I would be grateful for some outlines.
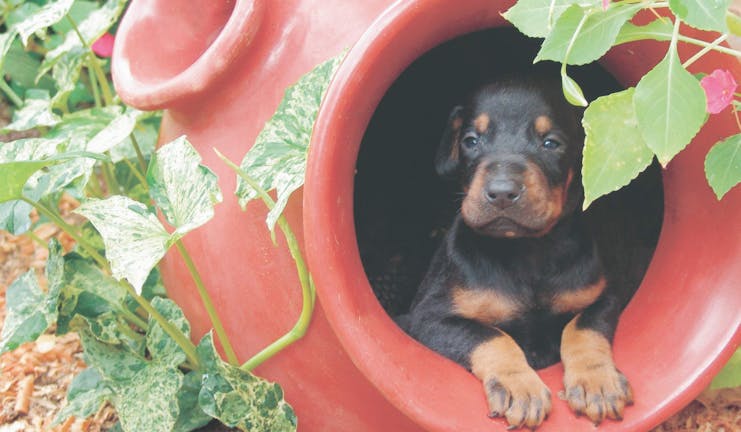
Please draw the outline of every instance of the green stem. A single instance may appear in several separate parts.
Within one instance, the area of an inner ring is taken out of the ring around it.
[[[88,193],[97,198],[102,198],[104,194],[101,188],[100,183],[99,175],[94,169],[93,174],[87,184],[86,189]]]
[[[15,106],[19,108],[23,106],[23,101],[7,83],[4,79],[0,78],[0,89]]]
[[[729,48],[721,45],[713,46],[713,43],[709,43],[705,41],[685,36],[680,34],[677,36],[677,40],[683,42],[695,45],[702,47],[712,47],[711,49],[717,52],[733,56],[741,59],[741,51]]]
[[[109,266],[107,260],[99,254],[95,248],[88,244],[86,240],[80,236],[75,228],[67,223],[59,216],[52,211],[48,209],[40,203],[29,199],[25,197],[21,197],[21,200],[31,205],[40,213],[48,218],[76,241],[79,246],[83,249],[104,269],[109,270]]]
[[[87,66],[94,72],[90,75],[93,80],[93,74],[97,77],[98,84],[103,95],[103,99],[106,106],[113,105],[113,96],[105,74],[98,59],[95,55],[89,43],[82,34],[75,21],[67,14],[66,18],[77,35],[82,44],[89,51]]]
[[[200,367],[200,363],[195,346],[188,337],[165,318],[145,299],[138,294],[136,292],[130,284],[125,281],[119,281],[119,283],[127,292],[162,328],[184,351],[188,360],[196,369]]]
[[[142,341],[145,337],[141,334],[136,332],[127,324],[117,321],[116,328],[122,333],[129,338],[136,341]]]
[[[144,331],[147,331],[149,327],[147,322],[137,315],[129,310],[125,308],[118,309],[123,317],[130,323],[135,325]]]
[[[124,163],[126,163],[134,175],[139,181],[146,190],[150,189],[149,188],[146,179],[142,173],[139,170],[135,164],[128,159],[123,159]]]
[[[314,309],[316,293],[314,285],[305,262],[301,253],[298,241],[285,217],[281,215],[277,220],[277,224],[284,235],[290,253],[296,265],[302,293],[302,308],[298,320],[292,329],[255,355],[242,365],[241,369],[251,371],[284,349],[304,336],[311,321]],[[215,149],[218,156],[254,190],[270,210],[275,206],[275,202],[263,188],[243,170]]]
[[[683,67],[686,69],[695,62],[710,51],[714,49],[721,43],[728,39],[729,35],[723,34],[708,45],[704,47],[689,59],[683,63]]]
[[[107,185],[109,194],[118,194],[121,192],[121,188],[116,178],[115,174],[115,170],[112,163],[104,162],[102,165],[103,172]],[[111,154],[107,153],[109,156]]]
[[[130,136],[134,150],[135,150],[140,168],[143,172],[147,172],[147,164],[144,156],[140,146],[133,132]]]
[[[103,104],[102,99],[101,101],[100,93],[98,85],[97,80],[93,72],[88,68],[87,70],[90,83],[90,86],[92,90],[95,106],[97,108],[101,108]]]
[[[211,298],[193,261],[180,239],[175,244],[185,263],[193,279],[204,306],[208,314],[215,332],[226,354],[228,362],[233,366],[237,366],[239,362],[235,352],[231,344],[221,321],[217,313]]]

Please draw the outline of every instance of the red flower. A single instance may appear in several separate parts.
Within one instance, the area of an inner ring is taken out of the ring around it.
[[[700,83],[704,90],[707,98],[707,111],[712,114],[718,114],[731,104],[734,98],[734,94],[738,86],[732,74],[726,70],[717,69],[702,79]]]
[[[602,4],[603,10],[607,10],[609,6],[610,0],[602,0]]]
[[[99,39],[95,41],[91,47],[95,54],[101,57],[111,57],[113,51],[113,47],[115,39],[114,36],[109,33],[104,33]]]

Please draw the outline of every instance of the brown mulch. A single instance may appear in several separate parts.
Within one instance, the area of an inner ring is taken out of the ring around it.
[[[104,406],[91,419],[74,419],[53,428],[50,424],[65,402],[66,389],[73,377],[85,368],[78,337],[73,334],[57,337],[50,332],[35,342],[26,344],[14,351],[0,355],[0,432],[33,431],[107,431],[114,425],[116,420],[115,413],[110,406]],[[678,414],[652,431],[656,432],[741,432],[741,388],[718,391],[707,391]],[[0,324],[5,320],[5,291],[14,279],[31,268],[42,278],[48,250],[28,236],[12,236],[0,230]],[[71,245],[70,239],[49,223],[34,229],[34,234],[46,243],[51,237],[58,237],[67,250]],[[66,200],[67,210],[76,204],[72,201]]]

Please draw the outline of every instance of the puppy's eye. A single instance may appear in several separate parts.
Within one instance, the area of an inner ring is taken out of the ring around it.
[[[552,138],[548,138],[543,141],[543,147],[547,149],[555,149],[562,145],[561,144],[560,142]]]
[[[471,149],[477,146],[479,142],[479,140],[478,136],[471,134],[469,134],[464,137],[462,141],[462,145],[467,149]]]

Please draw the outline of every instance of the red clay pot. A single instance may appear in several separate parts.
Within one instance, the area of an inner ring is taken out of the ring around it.
[[[274,247],[264,224],[266,210],[257,201],[241,212],[232,193],[236,178],[210,149],[214,147],[239,162],[277,106],[285,88],[318,63],[352,46],[330,87],[319,115],[312,141],[302,207],[300,193],[291,200],[286,215],[303,242],[319,296],[315,315],[306,337],[260,367],[256,373],[282,385],[299,418],[299,431],[442,431],[505,430],[504,421],[488,419],[480,384],[468,372],[413,341],[396,327],[375,298],[362,267],[358,251],[353,218],[353,174],[361,139],[377,104],[398,75],[421,54],[451,38],[485,28],[506,25],[499,13],[513,5],[513,0],[413,1],[365,0],[361,2],[334,0],[238,1],[234,2],[134,0],[119,28],[113,59],[114,80],[123,101],[142,109],[166,108],[159,141],[166,142],[185,133],[218,176],[225,198],[212,222],[185,237],[185,242],[203,276],[240,358],[245,360],[293,326],[302,302],[293,262],[281,237]],[[708,383],[741,341],[741,296],[738,285],[741,278],[741,192],[737,188],[718,203],[704,180],[703,161],[708,148],[719,139],[738,131],[732,115],[728,112],[713,117],[691,145],[664,170],[665,212],[659,244],[643,284],[623,315],[615,341],[615,360],[634,385],[636,404],[626,410],[623,422],[605,422],[599,430],[647,431],[693,399]],[[167,289],[191,320],[195,340],[211,328],[186,269],[176,254],[169,254],[161,267]],[[659,60],[666,45],[646,42],[613,50],[602,63],[622,84],[632,85]],[[542,431],[593,431],[592,423],[576,417],[554,396],[554,409]],[[741,80],[741,68],[726,57],[709,55],[694,65],[699,69],[729,68]],[[562,368],[558,364],[540,372],[545,381],[556,393],[561,387]]]

